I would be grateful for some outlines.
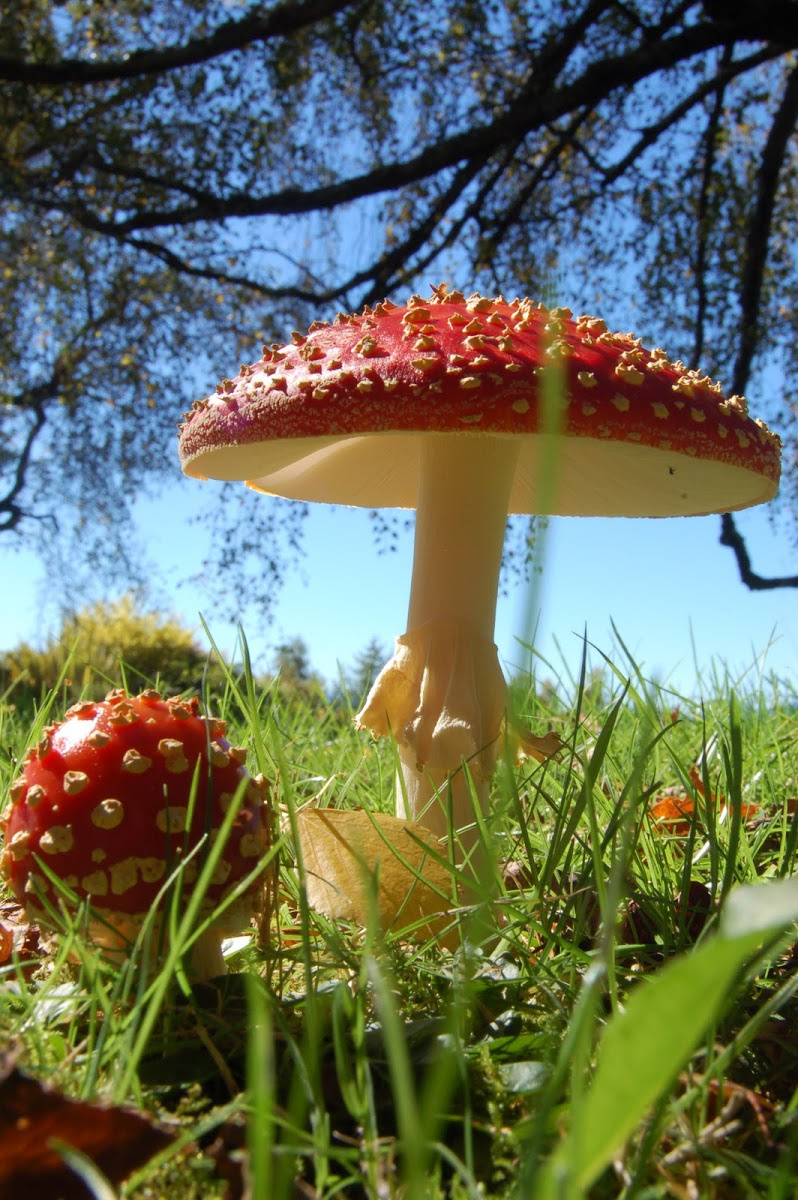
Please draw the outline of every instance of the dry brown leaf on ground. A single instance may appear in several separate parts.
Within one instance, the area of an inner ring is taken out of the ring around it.
[[[673,795],[663,792],[651,806],[649,814],[657,826],[676,837],[687,837],[690,831],[691,821],[695,806],[694,800],[685,793],[674,791]]]
[[[0,963],[6,962],[15,954],[18,962],[24,969],[37,965],[40,957],[46,952],[41,943],[40,931],[38,925],[30,923],[22,906],[15,899],[7,899],[0,902]]]
[[[313,909],[333,919],[346,919],[366,927],[375,913],[382,931],[406,931],[407,938],[422,939],[435,935],[445,944],[455,940],[451,871],[439,859],[447,853],[444,845],[420,824],[382,813],[326,809],[306,809],[297,815],[300,850],[305,872],[308,901]]]
[[[6,963],[10,957],[13,949],[14,937],[11,929],[0,923],[0,964]]]
[[[726,806],[726,796],[721,793],[712,793],[707,798],[701,774],[697,766],[693,764],[690,769],[690,780],[695,792],[692,796],[679,787],[667,788],[656,798],[649,811],[655,823],[672,835],[678,837],[685,837],[689,834],[697,799],[700,795],[705,804],[711,805],[712,809],[723,811]],[[759,812],[759,807],[754,804],[741,803],[739,807],[741,820],[748,822],[755,818]]]
[[[516,758],[520,760],[531,757],[540,763],[557,755],[563,748],[565,744],[558,733],[550,729],[545,735],[535,735],[523,727],[514,725],[511,730],[510,738],[516,742]]]
[[[28,1076],[17,1068],[11,1054],[0,1059],[0,1197],[56,1197],[60,1200],[90,1200],[92,1193],[83,1181],[69,1168],[56,1148],[59,1143],[75,1149],[92,1160],[111,1183],[119,1183],[171,1143],[177,1135],[145,1115],[130,1108],[70,1099],[55,1089]]]

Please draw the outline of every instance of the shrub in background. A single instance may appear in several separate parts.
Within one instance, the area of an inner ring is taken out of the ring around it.
[[[123,682],[132,690],[155,685],[170,693],[201,689],[203,678],[212,691],[223,686],[223,672],[220,665],[212,661],[193,633],[174,616],[147,609],[129,594],[113,601],[100,601],[64,618],[60,631],[39,648],[24,643],[0,655],[0,690],[10,689],[10,698],[18,707],[33,704],[61,681],[61,689],[67,701],[83,696],[99,698],[111,687]]]

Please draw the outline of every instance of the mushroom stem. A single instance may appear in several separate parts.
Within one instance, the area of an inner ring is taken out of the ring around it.
[[[399,748],[402,779],[396,783],[398,813],[420,820],[438,836],[447,832],[451,802],[451,822],[460,837],[466,847],[475,841],[474,796],[485,813],[507,693],[494,642],[496,605],[510,491],[519,451],[515,439],[449,435],[426,441],[421,464],[408,625],[410,632],[430,626],[425,681],[417,720],[420,735]],[[418,752],[427,736],[437,743],[425,764]],[[467,761],[470,780],[462,768]]]
[[[407,626],[414,630],[432,620],[442,619],[473,628],[475,633],[493,642],[498,586],[510,492],[519,452],[518,441],[510,437],[447,434],[426,439],[421,455],[412,577]]]
[[[222,951],[222,937],[219,931],[211,927],[202,932],[197,938],[191,950],[190,964],[192,976],[199,982],[227,974],[227,967]]]
[[[485,812],[507,692],[493,639],[498,583],[510,490],[518,455],[518,444],[509,438],[453,434],[429,438],[423,450],[417,507],[414,558],[407,633],[398,639],[395,655],[378,677],[357,721],[377,733],[394,732],[402,768],[397,784],[397,814],[418,821],[440,837],[448,834],[449,819],[465,852],[477,841],[474,799]]]

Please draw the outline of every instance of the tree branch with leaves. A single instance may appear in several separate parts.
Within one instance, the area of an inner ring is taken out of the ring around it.
[[[284,340],[293,327],[443,279],[483,290],[545,295],[556,275],[589,307],[623,316],[632,298],[646,301],[646,335],[687,360],[706,354],[711,372],[757,393],[776,369],[784,399],[759,407],[786,439],[788,465],[794,455],[795,419],[787,381],[796,376],[798,279],[789,246],[795,244],[795,86],[798,4],[767,2],[757,6],[665,0],[504,0],[494,7],[447,0],[290,0],[245,6],[233,19],[222,0],[148,8],[133,0],[108,7],[81,3],[62,10],[31,0],[0,28],[0,262],[0,383],[5,451],[0,460],[4,528],[35,542],[43,515],[58,513],[59,536],[92,560],[92,571],[113,571],[128,541],[132,490],[158,486],[176,470],[171,439],[176,413],[269,339]],[[240,526],[225,527],[222,502],[214,513],[228,585],[269,597],[298,544],[299,519],[264,574],[235,576],[249,560]],[[269,505],[247,510],[247,537],[275,533]],[[58,381],[35,410],[24,402],[58,365]],[[798,510],[794,471],[788,472],[782,507],[788,522]]]

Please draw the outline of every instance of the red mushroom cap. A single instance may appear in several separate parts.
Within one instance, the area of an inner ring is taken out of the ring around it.
[[[684,515],[736,509],[773,497],[780,474],[780,442],[761,421],[750,419],[743,398],[724,395],[720,385],[666,357],[661,349],[648,350],[630,334],[610,332],[601,320],[522,301],[465,296],[439,288],[427,301],[415,296],[401,307],[386,301],[355,316],[341,316],[332,324],[314,323],[307,336],[295,335],[292,344],[264,348],[263,358],[193,407],[181,429],[180,454],[186,474],[246,480],[259,489],[294,498],[370,506],[416,507],[420,436],[519,437],[522,443],[509,504],[510,512],[552,512],[567,515]],[[558,435],[556,495],[542,495],[539,481],[542,455],[552,452],[551,433]]]
[[[55,875],[98,912],[143,919],[168,876],[208,831],[212,839],[239,788],[248,780],[231,832],[204,898],[205,911],[214,908],[230,888],[247,876],[269,845],[269,829],[264,780],[250,778],[243,764],[244,753],[224,740],[224,722],[199,716],[197,698],[163,700],[157,692],[147,690],[134,698],[115,690],[101,702],[81,702],[70,709],[62,722],[48,726],[12,788],[0,866],[14,893],[32,915],[47,919],[39,895],[57,906],[58,892],[36,861],[45,862]],[[185,880],[192,883],[202,865],[201,851],[185,867]],[[252,885],[250,907],[254,909],[260,884]],[[187,822],[193,789],[196,795],[190,826]]]

